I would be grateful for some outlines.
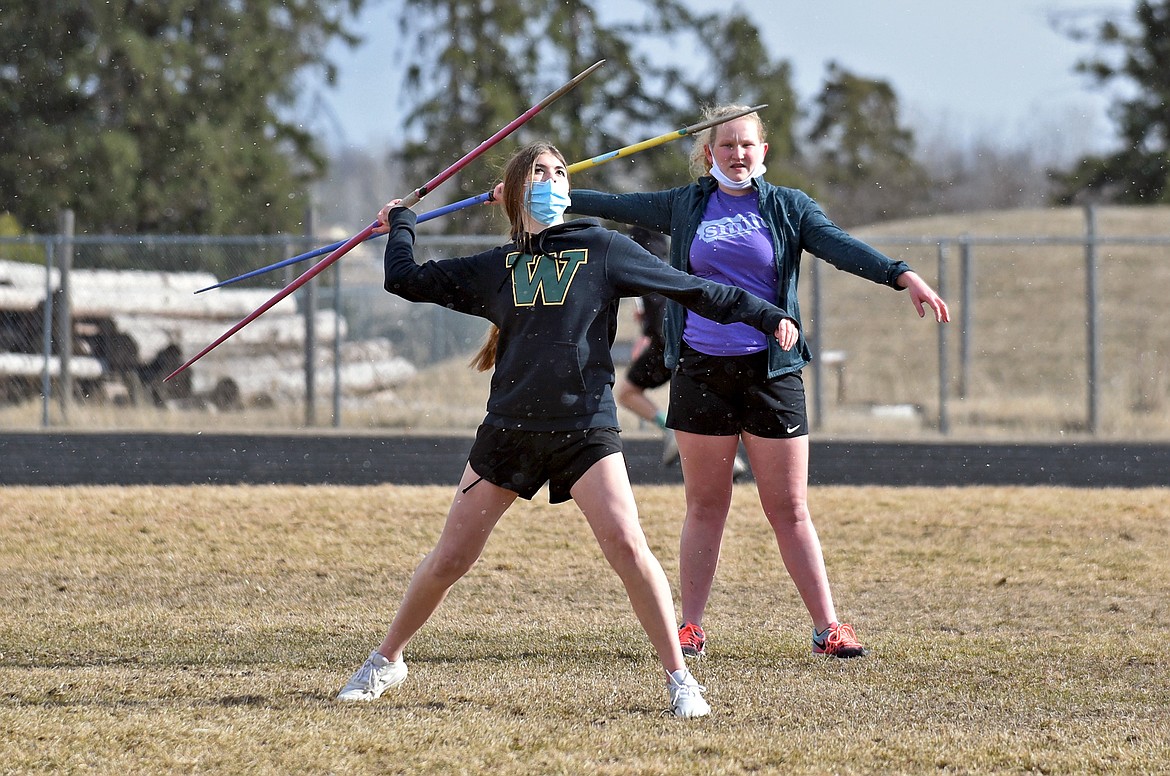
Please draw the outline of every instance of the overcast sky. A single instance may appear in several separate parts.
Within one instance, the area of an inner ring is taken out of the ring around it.
[[[988,139],[1014,145],[1019,138],[1054,135],[1052,145],[1102,151],[1112,140],[1112,126],[1106,116],[1107,97],[1072,70],[1077,60],[1093,52],[1091,44],[1073,42],[1052,27],[1052,14],[1067,18],[1090,18],[1101,11],[1131,15],[1135,0],[832,0],[795,2],[791,0],[741,0],[736,4],[755,20],[773,54],[792,63],[796,90],[806,107],[822,84],[828,60],[860,75],[888,81],[898,94],[907,122],[923,136],[947,134],[965,139]],[[384,88],[395,48],[387,42],[396,29],[392,19],[398,4],[392,1],[373,4],[355,27],[368,41],[355,51],[336,46],[329,52],[340,67],[339,87],[323,92],[328,114],[336,120],[320,125],[330,145],[346,144],[382,148],[401,128],[400,105]],[[602,13],[620,13],[629,0],[601,0]],[[690,0],[695,9],[706,10],[727,5],[706,0]]]

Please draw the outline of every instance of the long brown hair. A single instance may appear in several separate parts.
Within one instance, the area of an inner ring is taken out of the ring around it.
[[[544,153],[549,153],[557,157],[561,164],[568,166],[563,155],[552,143],[537,141],[528,144],[517,150],[505,165],[502,181],[503,185],[502,203],[510,225],[510,238],[520,250],[530,252],[532,237],[527,231],[524,216],[528,208],[525,199],[528,192],[527,184],[531,179],[536,159]],[[481,373],[494,368],[498,345],[499,328],[492,324],[481,347],[471,360],[469,364]]]
[[[705,149],[714,144],[717,133],[722,124],[699,131],[695,136],[689,158],[689,170],[697,178],[708,175],[711,164],[706,159]],[[705,108],[702,113],[703,120],[709,120],[724,117],[747,110],[750,106],[732,104]],[[748,113],[744,118],[754,119],[758,126],[761,143],[766,141],[766,129],[758,113]]]

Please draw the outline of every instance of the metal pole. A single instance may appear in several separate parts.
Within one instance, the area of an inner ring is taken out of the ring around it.
[[[594,157],[590,159],[569,165],[567,169],[570,175],[592,168],[616,159],[624,157],[735,119],[767,108],[767,103],[711,119]],[[228,279],[197,291],[199,293],[227,285],[328,253],[343,246],[346,241],[340,241]],[[418,224],[471,206],[488,202],[492,192],[484,193],[419,214],[416,220]],[[372,239],[379,235],[369,234],[365,239]],[[292,276],[287,276],[286,283],[292,280]]]
[[[45,264],[46,268],[45,283],[45,298],[42,323],[42,342],[44,361],[42,375],[42,426],[47,429],[50,425],[50,405],[52,398],[52,375],[51,370],[54,314],[52,274],[55,250],[55,243],[51,241],[45,244]]]
[[[342,394],[341,371],[341,343],[342,333],[341,326],[342,312],[341,289],[341,262],[334,263],[334,332],[333,355],[333,427],[338,429],[341,425],[341,402]]]
[[[938,424],[940,433],[946,437],[950,432],[948,405],[948,389],[949,375],[947,326],[943,324],[938,326],[939,404]],[[938,249],[938,293],[942,298],[946,299],[947,277],[947,242],[939,242]]]
[[[1085,206],[1086,227],[1085,246],[1086,280],[1087,350],[1087,389],[1088,393],[1087,400],[1087,426],[1089,433],[1096,435],[1099,427],[1098,395],[1099,387],[1099,359],[1098,304],[1097,275],[1097,235],[1095,206],[1090,203]]]
[[[304,303],[303,311],[305,324],[304,353],[305,399],[305,426],[310,428],[316,426],[316,382],[315,357],[316,333],[315,329],[316,311],[316,279],[314,278],[304,285],[303,299]],[[304,228],[306,237],[312,239],[312,207],[310,203],[306,208]]]
[[[813,413],[812,420],[810,425],[811,429],[820,430],[824,424],[824,396],[823,383],[824,371],[821,361],[821,355],[824,351],[826,325],[822,317],[822,275],[819,261],[812,261],[810,273],[812,284],[811,297],[812,315],[816,330],[816,342],[817,352],[813,354],[813,358],[811,363],[813,380]]]
[[[969,238],[965,236],[960,239],[961,284],[960,313],[960,371],[958,385],[958,397],[964,400],[969,394],[969,379],[971,363],[971,348],[974,282],[972,254],[972,246]]]
[[[73,239],[75,224],[74,210],[66,209],[60,215],[59,223],[62,247],[59,263],[59,289],[61,300],[57,308],[59,379],[58,397],[62,413],[62,418],[67,424],[69,419],[69,410],[73,397],[73,384],[71,370],[71,357],[73,345],[72,307],[71,302],[70,282],[73,254]]]

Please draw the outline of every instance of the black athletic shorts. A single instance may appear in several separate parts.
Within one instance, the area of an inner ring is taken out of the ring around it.
[[[627,380],[634,385],[646,390],[652,389],[666,384],[671,378],[671,371],[666,368],[664,361],[665,357],[664,344],[660,338],[650,338],[649,342],[639,355],[630,365],[626,375]]]
[[[738,435],[741,431],[765,438],[793,438],[808,434],[808,426],[803,381],[799,372],[787,374],[771,380],[767,379],[767,351],[741,356],[711,356],[698,352],[684,342],[671,384],[667,426],[674,430],[712,436]]]
[[[479,427],[469,457],[469,463],[475,473],[488,482],[515,492],[529,501],[545,483],[549,483],[550,503],[561,503],[571,499],[570,489],[595,463],[612,454],[623,452],[618,428],[595,428],[565,431],[528,431],[500,428],[484,424]]]

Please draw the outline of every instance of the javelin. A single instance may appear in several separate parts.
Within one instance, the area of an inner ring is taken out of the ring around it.
[[[567,170],[571,175],[603,164],[698,132],[761,110],[767,106],[766,103],[725,116],[721,116],[676,130],[570,165]],[[224,286],[327,253],[342,246],[345,241],[339,241],[252,271],[245,273],[198,290],[197,294]],[[421,223],[473,205],[480,204],[491,200],[492,192],[487,192],[436,209],[419,215],[416,223]],[[366,239],[372,239],[378,235],[370,234]]]
[[[763,104],[731,114],[711,119],[657,136],[592,158],[584,161],[575,163],[566,169],[570,174],[590,169],[615,159],[620,158],[663,144],[762,110],[768,104]]]
[[[225,280],[210,286],[197,290],[196,294],[215,289],[325,254],[342,246],[345,241],[339,241],[331,244]],[[472,205],[488,201],[492,194],[488,192],[441,207],[418,216],[416,223],[421,223]],[[371,234],[365,240],[373,239],[379,235]]]
[[[576,87],[580,82],[603,64],[605,60],[599,60],[505,126],[460,159],[403,199],[402,206],[409,207],[416,204],[432,190],[525,123],[546,107]],[[380,222],[375,221],[343,244],[292,282],[266,302],[166,377],[163,382],[169,381],[248,324],[317,275],[348,252],[355,246],[370,237]]]

